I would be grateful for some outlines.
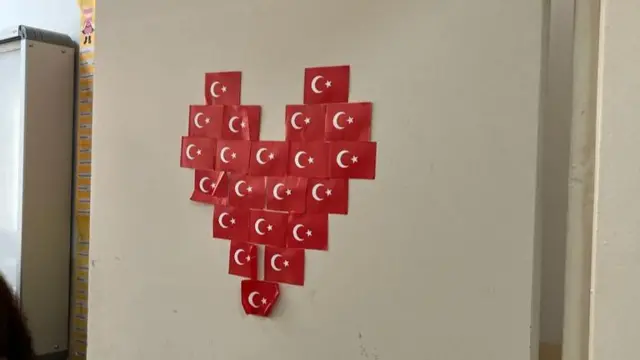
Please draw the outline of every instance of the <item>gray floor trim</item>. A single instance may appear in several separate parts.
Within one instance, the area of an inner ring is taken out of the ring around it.
[[[68,358],[68,351],[64,351],[58,352],[45,354],[36,356],[36,360],[67,360]]]

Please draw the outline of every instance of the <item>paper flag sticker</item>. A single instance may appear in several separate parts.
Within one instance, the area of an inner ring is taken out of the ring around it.
[[[330,165],[329,169],[330,177],[335,178],[375,179],[376,169],[377,145],[375,142],[330,142]]]
[[[221,123],[223,119],[224,107],[221,105],[190,105],[188,134],[192,137],[206,137],[214,139],[220,138]]]
[[[268,246],[266,245],[264,259],[264,280],[269,281],[292,284],[301,286],[304,285],[305,276],[305,250],[301,249],[285,249]]]
[[[287,105],[285,109],[285,121],[286,135],[285,139],[289,141],[323,141],[325,137],[325,117],[326,105],[319,104],[317,105]]]
[[[289,217],[288,228],[286,238],[286,244],[287,248],[295,248],[319,250],[328,250],[328,226],[329,218],[328,214],[291,214]]]
[[[265,177],[248,176],[236,174],[229,174],[229,204],[234,207],[245,208],[263,209],[265,205]]]
[[[227,205],[228,201],[228,179],[226,173],[220,171],[208,170],[195,170],[194,189],[191,198],[192,201],[211,204]]]
[[[348,214],[349,183],[347,179],[310,179],[307,188],[307,199],[306,206],[307,213]]]
[[[279,284],[256,280],[242,280],[241,285],[241,300],[244,311],[248,315],[253,315],[267,317],[271,314],[273,308],[277,303],[279,296]]]
[[[224,239],[243,242],[248,240],[249,212],[247,209],[242,209],[226,206],[217,205],[214,207],[213,218],[213,237],[215,238]]]
[[[327,107],[325,122],[325,136],[327,141],[370,141],[371,137],[372,113],[372,103],[368,102],[362,102],[358,103],[344,103],[328,104]]]
[[[324,142],[291,142],[289,154],[289,175],[310,178],[324,178],[328,177],[328,158],[329,144]]]
[[[286,213],[262,210],[252,209],[250,213],[249,241],[253,243],[281,247],[285,247],[285,235],[287,228],[288,217]]]
[[[288,169],[289,153],[289,143],[282,141],[256,141],[251,143],[251,152],[249,170],[249,175],[260,176],[282,176],[286,175]]]
[[[251,142],[247,141],[241,140],[219,140],[217,143],[217,159],[216,170],[231,172],[244,175],[248,173]]]
[[[236,105],[234,106],[226,106],[221,126],[221,138],[227,140],[250,140],[255,141],[259,139],[261,122],[261,107],[257,105]]]
[[[304,84],[304,104],[318,104],[327,103],[348,102],[349,96],[349,90],[350,66],[332,66],[330,67],[315,67],[305,69]]]
[[[205,98],[207,105],[235,105],[240,104],[241,98],[241,72],[237,71],[230,72],[223,72],[205,73]]]
[[[258,274],[258,255],[257,246],[248,243],[232,241],[230,242],[229,261],[229,274],[248,278],[252,279],[256,279]]]
[[[272,210],[299,213],[304,213],[306,209],[306,197],[308,178],[294,177],[267,177],[266,188],[266,208]]]
[[[182,139],[181,154],[180,167],[186,168],[212,170],[214,168],[216,147],[215,144],[215,140],[202,137],[193,137],[183,136]]]

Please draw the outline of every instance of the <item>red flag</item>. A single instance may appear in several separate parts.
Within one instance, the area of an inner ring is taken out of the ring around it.
[[[377,144],[374,142],[332,142],[330,145],[330,158],[329,173],[332,178],[375,179],[376,169],[376,162]]]
[[[249,175],[264,176],[268,175],[275,176],[282,176],[286,175],[288,166],[288,159],[289,143],[281,141],[257,141],[251,143],[251,152],[249,170]]]
[[[241,72],[237,71],[225,72],[205,73],[205,97],[207,105],[212,105],[216,104],[221,105],[231,105],[240,104],[241,100]]]
[[[265,205],[265,178],[235,174],[229,174],[229,205],[245,209],[250,208],[262,209]]]
[[[279,297],[279,284],[266,282],[257,280],[242,280],[241,285],[241,298],[243,309],[247,315],[254,315],[268,317],[276,304]]]
[[[333,66],[331,67],[315,67],[305,69],[304,84],[305,82],[304,93],[304,104],[310,104],[332,103],[341,102],[348,102],[349,94],[349,90],[350,66]]]
[[[206,137],[214,139],[218,139],[220,136],[220,128],[223,117],[224,107],[221,105],[191,105],[189,113],[189,122],[188,135],[194,137]]]
[[[287,227],[287,219],[288,217],[286,213],[251,209],[250,215],[249,242],[260,244],[284,247],[285,243],[285,234]]]
[[[241,174],[247,174],[249,165],[250,149],[251,144],[249,141],[219,140],[217,143],[218,159],[217,164],[217,169],[220,170]]]
[[[226,106],[221,127],[221,138],[228,140],[251,140],[255,141],[259,139],[261,119],[261,106],[255,105],[238,105],[234,106]]]
[[[319,213],[344,214],[348,214],[348,205],[349,183],[347,179],[310,179],[308,186],[306,207],[307,205],[307,213]]]
[[[328,250],[328,214],[291,214],[289,217],[288,230],[286,238],[287,248],[296,248],[320,250]]]
[[[329,147],[328,143],[322,142],[310,142],[306,143],[302,142],[292,142],[290,147],[289,156],[289,175],[311,178],[324,178],[328,177],[328,163]]]
[[[305,250],[301,249],[285,249],[268,246],[265,246],[264,279],[267,281],[286,283],[294,285],[304,285],[305,265]]]
[[[216,238],[238,241],[246,241],[248,237],[249,210],[241,209],[225,206],[217,205],[214,207],[213,218],[213,237]]]
[[[203,169],[213,169],[215,164],[216,141],[212,139],[201,137],[191,137],[183,136],[182,138],[180,166],[184,168]]]
[[[192,201],[212,204],[226,205],[228,201],[228,181],[226,173],[218,171],[208,170],[195,170],[195,174],[194,189],[191,198]]]
[[[324,131],[324,124],[326,105],[287,105],[285,110],[286,116],[285,126],[286,128],[286,135],[285,139],[289,141],[323,141],[325,136]]]
[[[282,211],[300,213],[305,213],[306,194],[308,179],[297,177],[267,177],[266,186],[266,208],[270,210]]]
[[[256,279],[258,274],[258,253],[257,246],[248,243],[232,241],[230,242],[229,263],[229,274],[248,278],[252,279]]]
[[[326,140],[333,141],[370,141],[371,137],[372,113],[372,103],[368,102],[362,102],[358,103],[344,103],[328,104],[326,113],[325,126]]]

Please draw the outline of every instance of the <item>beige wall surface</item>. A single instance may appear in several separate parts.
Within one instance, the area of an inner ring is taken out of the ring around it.
[[[637,283],[640,272],[640,200],[640,162],[637,155],[640,144],[640,122],[638,118],[638,98],[640,94],[640,73],[637,65],[640,61],[640,39],[637,35],[639,27],[640,1],[612,1],[602,2],[599,89],[599,127],[596,166],[597,170],[594,237],[591,324],[591,360],[630,359],[640,358],[638,343],[640,336],[640,288]]]
[[[89,340],[89,357],[103,360],[186,359],[352,359],[360,356],[375,359],[511,360],[528,358],[537,347],[537,294],[534,290],[536,177],[543,25],[543,2],[524,0],[446,1],[222,1],[161,2],[148,0],[131,1],[99,1],[101,31],[96,63]],[[303,68],[310,65],[351,64],[351,99],[374,101],[374,139],[379,142],[377,180],[352,182],[349,216],[331,218],[329,253],[308,252],[306,287],[285,287],[275,318],[267,320],[244,316],[239,301],[239,279],[226,275],[228,242],[210,238],[211,208],[190,203],[193,172],[178,168],[180,137],[186,133],[188,104],[201,103],[204,71],[243,70],[243,103],[264,105],[262,139],[284,139],[284,104],[301,102]]]

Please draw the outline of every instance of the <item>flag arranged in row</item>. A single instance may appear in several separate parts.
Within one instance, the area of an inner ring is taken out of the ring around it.
[[[238,71],[205,73],[204,105],[190,105],[188,135],[182,137],[180,167],[195,169],[191,201],[213,205],[212,234],[214,238],[230,240],[228,273],[245,278],[241,284],[241,302],[246,314],[269,316],[280,295],[280,283],[303,286],[305,282],[305,250],[327,251],[329,247],[329,214],[348,214],[349,179],[376,179],[377,144],[371,140],[373,107],[371,102],[349,102],[350,66],[345,66],[305,68],[303,103],[285,105],[285,139],[281,141],[260,141],[262,106],[241,104],[242,74]],[[259,280],[258,257],[263,252],[263,279]]]

